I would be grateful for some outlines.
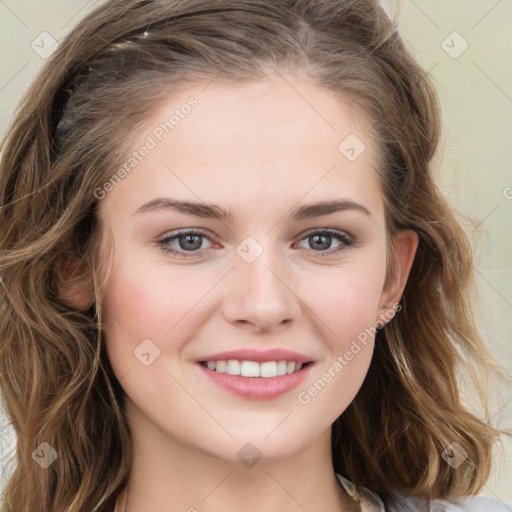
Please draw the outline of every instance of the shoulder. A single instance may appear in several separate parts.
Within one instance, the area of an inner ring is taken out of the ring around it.
[[[512,506],[496,499],[480,496],[469,496],[471,497],[459,498],[455,498],[443,500],[436,500],[431,503],[430,508],[432,512],[485,512],[512,512]]]
[[[387,502],[384,510],[391,512],[512,512],[512,505],[508,505],[496,499],[480,496],[470,496],[462,498],[450,498],[433,500],[429,503],[417,499],[417,498],[402,496],[396,496]]]
[[[512,506],[496,499],[480,496],[470,496],[462,498],[450,498],[433,500],[429,504],[425,501],[411,496],[395,495],[383,501],[378,495],[362,486],[356,486],[342,475],[337,474],[339,481],[356,502],[359,502],[363,512],[512,512]]]

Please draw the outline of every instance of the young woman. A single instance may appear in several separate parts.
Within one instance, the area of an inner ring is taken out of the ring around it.
[[[16,468],[5,490],[3,512],[287,511],[509,510],[500,501],[475,496],[488,478],[493,443],[500,434],[483,412],[481,416],[460,397],[460,379],[490,374],[496,366],[474,326],[469,294],[472,282],[471,247],[463,228],[433,179],[431,164],[440,135],[440,109],[432,83],[403,45],[393,23],[376,0],[284,0],[208,0],[110,1],[99,6],[63,40],[26,94],[3,145],[0,172],[0,300],[0,380],[5,406],[17,436]]]

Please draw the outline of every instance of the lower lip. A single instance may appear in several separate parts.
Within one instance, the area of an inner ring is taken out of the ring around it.
[[[220,373],[209,369],[201,364],[197,363],[202,372],[214,383],[236,395],[249,399],[256,400],[267,400],[272,399],[292,390],[301,384],[309,373],[314,363],[309,363],[298,371],[291,374],[277,377],[245,377],[224,373]]]

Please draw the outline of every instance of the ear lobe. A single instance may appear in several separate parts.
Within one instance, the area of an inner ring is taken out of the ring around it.
[[[94,289],[92,276],[88,270],[84,268],[83,262],[68,263],[58,269],[59,282],[58,283],[58,290],[59,298],[79,310],[87,310],[92,304],[94,300]],[[80,266],[82,263],[82,269]]]
[[[398,232],[393,241],[394,247],[394,261],[391,275],[387,275],[381,299],[384,309],[392,307],[390,305],[399,303],[406,285],[407,281],[414,259],[419,242],[419,238],[416,232],[412,230],[402,230]],[[379,319],[379,323],[383,325],[389,320]]]

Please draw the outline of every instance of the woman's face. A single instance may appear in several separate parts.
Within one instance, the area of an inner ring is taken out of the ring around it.
[[[331,92],[290,75],[244,85],[206,83],[189,87],[177,93],[149,119],[126,159],[127,165],[99,191],[99,213],[103,228],[100,258],[105,263],[112,249],[111,272],[103,295],[106,344],[111,364],[127,396],[126,406],[134,428],[156,431],[181,444],[235,462],[251,442],[266,460],[288,457],[318,440],[355,397],[367,373],[373,350],[373,328],[378,319],[391,320],[415,251],[415,237],[398,239],[401,279],[386,282],[386,240],[383,203],[376,174],[379,159],[363,119],[354,118]]]

